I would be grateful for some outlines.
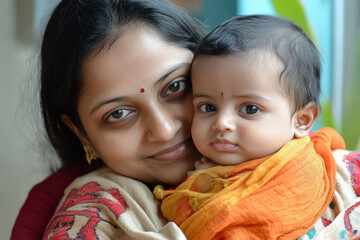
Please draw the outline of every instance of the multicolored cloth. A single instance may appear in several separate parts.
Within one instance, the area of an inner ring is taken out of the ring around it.
[[[186,238],[179,228],[172,222],[168,223],[162,216],[160,210],[160,205],[154,198],[149,188],[141,182],[118,175],[107,168],[102,168],[77,179],[68,187],[58,208],[48,225],[43,239],[145,239],[160,239],[177,240]],[[317,239],[323,240],[334,239],[360,239],[360,152],[352,152],[344,150],[336,150],[332,152],[336,160],[337,171],[336,176],[336,186],[333,200],[324,213],[310,230],[298,240]]]
[[[273,155],[234,166],[219,166],[196,172],[174,190],[165,191],[161,209],[167,219],[176,223],[189,239],[295,239],[307,233],[325,211],[333,198],[335,189],[336,162],[332,154],[332,149],[345,149],[345,144],[341,136],[334,130],[330,128],[324,128],[315,133],[310,137],[292,140]]]

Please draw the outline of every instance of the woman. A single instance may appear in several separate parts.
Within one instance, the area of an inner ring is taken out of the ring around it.
[[[41,51],[41,100],[42,112],[46,130],[51,143],[65,164],[85,155],[83,148],[87,151],[88,160],[99,159],[115,173],[124,179],[118,180],[127,182],[126,193],[116,193],[123,196],[124,204],[128,207],[124,216],[135,208],[129,208],[133,199],[128,188],[136,188],[136,194],[141,191],[145,206],[138,209],[150,208],[150,224],[145,212],[143,225],[151,224],[140,229],[137,223],[133,230],[117,231],[116,234],[133,237],[136,231],[155,231],[156,235],[142,236],[158,239],[168,234],[181,237],[181,232],[171,225],[162,230],[165,222],[158,214],[156,204],[149,188],[144,188],[142,182],[148,185],[155,183],[178,184],[193,167],[196,160],[200,157],[193,145],[190,135],[190,126],[192,118],[192,104],[189,72],[195,46],[202,37],[202,30],[198,22],[191,18],[183,11],[167,1],[117,0],[63,0],[56,8],[49,21],[44,34]],[[45,237],[56,236],[61,238],[54,229],[49,229]],[[137,215],[130,215],[134,220],[138,222]],[[56,216],[48,226],[57,221]]]
[[[55,10],[47,26],[43,40],[41,58],[41,101],[45,126],[50,140],[63,162],[70,164],[58,174],[51,176],[46,185],[54,183],[54,177],[65,176],[63,186],[53,186],[56,191],[51,205],[44,215],[42,222],[48,222],[48,213],[53,211],[68,181],[90,170],[82,163],[73,159],[82,159],[84,155],[83,146],[87,152],[87,159],[93,164],[100,159],[107,165],[77,180],[68,187],[55,215],[49,223],[44,238],[62,239],[67,238],[91,238],[184,239],[184,236],[174,224],[165,222],[158,210],[158,205],[148,187],[154,183],[178,184],[200,157],[190,141],[190,124],[192,116],[191,92],[188,83],[189,69],[195,46],[202,36],[197,22],[170,3],[157,0],[146,1],[140,0],[63,0]],[[21,235],[15,225],[12,239],[30,239],[30,235]],[[63,172],[74,171],[70,178]],[[42,231],[31,239],[42,237]],[[37,221],[30,222],[40,227]],[[21,213],[17,219],[23,220]]]

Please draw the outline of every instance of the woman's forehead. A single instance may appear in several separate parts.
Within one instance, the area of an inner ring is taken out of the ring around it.
[[[166,41],[157,33],[151,29],[143,26],[138,26],[126,29],[123,33],[122,36],[115,41],[110,48],[105,51],[100,51],[97,55],[87,59],[84,63],[82,70],[83,88],[83,95],[91,95],[92,98],[102,97],[115,92],[121,95],[140,92],[141,87],[145,89],[154,86],[157,81],[178,68],[189,68],[191,62],[194,54],[189,50],[170,43]]]
[[[163,40],[161,36],[154,31],[145,27],[133,27],[126,30],[123,34],[108,50],[99,52],[96,56],[86,60],[83,67],[83,79],[85,84],[90,84],[89,80],[95,81],[97,84],[114,78],[118,81],[131,82],[143,81],[149,78],[155,80],[175,65],[182,63],[191,63],[193,55],[189,49],[182,48]]]

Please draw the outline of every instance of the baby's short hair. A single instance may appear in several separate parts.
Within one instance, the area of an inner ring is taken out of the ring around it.
[[[321,59],[320,54],[316,47],[310,39],[298,25],[285,18],[266,15],[248,15],[246,16],[236,16],[226,21],[208,34],[200,43],[195,54],[218,56],[223,55],[231,55],[244,57],[263,52],[268,53],[278,58],[283,65],[283,69],[280,75],[280,85],[285,95],[289,100],[294,113],[310,102],[320,106],[319,100],[321,91],[321,85],[320,81],[321,75]],[[267,57],[268,54],[260,57]]]

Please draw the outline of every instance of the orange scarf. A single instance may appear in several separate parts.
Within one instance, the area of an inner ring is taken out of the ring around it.
[[[161,209],[167,219],[178,224],[188,239],[295,239],[302,236],[308,232],[326,209],[333,197],[336,182],[335,178],[336,168],[335,162],[331,149],[345,149],[345,144],[341,136],[334,130],[330,128],[324,128],[310,136],[290,141],[276,153],[270,156],[254,160],[234,166],[219,166],[205,170],[196,172],[182,184],[174,190],[165,191]]]

